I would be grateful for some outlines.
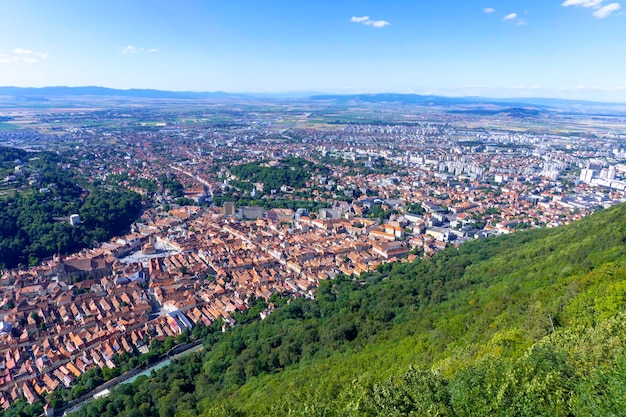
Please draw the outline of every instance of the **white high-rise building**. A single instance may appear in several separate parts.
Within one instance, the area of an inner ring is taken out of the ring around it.
[[[582,169],[581,172],[580,177],[580,181],[581,181],[588,184],[590,183],[594,175],[594,170],[588,169]]]
[[[616,175],[616,170],[615,166],[610,166],[608,170],[607,177],[607,179],[612,180],[614,180]]]

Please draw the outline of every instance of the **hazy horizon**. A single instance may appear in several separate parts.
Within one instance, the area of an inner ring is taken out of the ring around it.
[[[0,85],[0,89],[5,88],[36,89],[61,88],[66,88],[70,89],[75,88],[98,88],[120,91],[125,91],[142,90],[168,93],[211,94],[223,94],[237,96],[272,96],[282,98],[305,98],[318,95],[345,96],[358,95],[413,95],[464,99],[501,100],[546,100],[583,101],[592,103],[626,105],[626,97],[623,101],[613,100],[574,98],[544,95],[504,95],[500,96],[494,95],[460,95],[441,93],[423,92],[404,92],[381,90],[383,91],[367,91],[363,90],[345,91],[274,91],[233,91],[215,90],[211,91],[201,90],[166,90],[154,88],[137,88],[133,87],[127,88],[119,88],[97,85],[80,85],[76,86],[60,85],[54,85],[38,87],[28,86],[18,86]]]

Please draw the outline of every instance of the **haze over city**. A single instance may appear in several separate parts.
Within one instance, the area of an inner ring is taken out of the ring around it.
[[[626,17],[622,4],[609,0],[455,1],[421,2],[341,1],[292,2],[142,1],[125,2],[119,1],[89,2],[70,0],[43,2],[27,1],[2,1],[2,24],[0,28],[0,85],[39,87],[55,85],[79,86],[94,85],[116,88],[146,88],[183,91],[269,92],[330,92],[337,93],[386,92],[495,97],[551,97],[626,102],[626,81],[622,72],[626,64]]]
[[[621,0],[307,1],[265,0],[103,0],[0,0],[0,417],[120,417],[447,416],[624,416],[626,361],[626,17]]]

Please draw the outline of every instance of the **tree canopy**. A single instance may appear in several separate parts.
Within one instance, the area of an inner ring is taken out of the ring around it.
[[[306,183],[313,173],[325,174],[328,172],[328,168],[313,163],[302,158],[290,158],[281,161],[277,166],[269,166],[261,162],[253,162],[232,167],[231,172],[241,180],[253,183],[262,182],[265,194],[269,194],[271,190],[279,190],[283,185],[299,189],[305,187]]]
[[[337,416],[409,416],[416,415],[471,416],[477,415],[564,416],[622,415],[626,405],[626,343],[626,255],[622,249],[626,236],[626,204],[562,228],[537,230],[467,243],[458,249],[450,248],[427,260],[382,266],[376,271],[356,279],[342,275],[321,283],[315,300],[273,298],[279,308],[263,322],[249,318],[229,332],[207,334],[204,354],[185,357],[151,377],[113,392],[109,398],[97,400],[84,407],[78,415],[238,416]]]
[[[0,267],[12,268],[21,265],[36,265],[41,259],[51,256],[57,252],[70,253],[92,245],[94,241],[102,242],[126,231],[142,210],[141,197],[136,193],[120,189],[111,190],[89,185],[76,173],[70,169],[64,168],[60,157],[47,153],[37,153],[28,164],[29,175],[36,177],[40,185],[23,188],[13,194],[0,198]],[[73,227],[68,223],[71,214],[79,214],[83,223]]]

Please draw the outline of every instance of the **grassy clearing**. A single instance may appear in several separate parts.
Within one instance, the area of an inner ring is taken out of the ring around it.
[[[19,127],[13,124],[8,123],[0,122],[0,131],[9,131],[21,129]]]

